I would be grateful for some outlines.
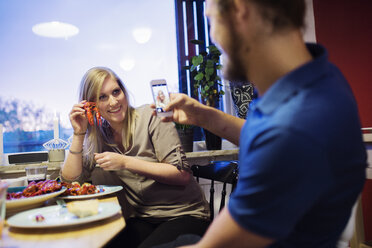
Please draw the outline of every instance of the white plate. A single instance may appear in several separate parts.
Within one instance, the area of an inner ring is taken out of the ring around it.
[[[105,191],[93,194],[84,195],[68,196],[60,196],[57,198],[62,199],[85,199],[99,197],[117,192],[123,189],[123,187],[121,186],[116,186],[100,185],[96,185],[97,188],[102,189]]]
[[[18,187],[27,186],[28,182],[27,183],[27,178],[25,175],[24,177],[14,178],[6,179],[2,180],[8,183],[9,183],[9,187]]]
[[[23,228],[42,228],[57,227],[74,225],[78,225],[91,222],[100,220],[111,217],[118,213],[121,209],[119,204],[104,202],[99,204],[98,211],[98,215],[88,216],[83,218],[79,218],[73,214],[69,212],[66,208],[58,205],[34,209],[22,212],[15,215],[11,217],[7,220],[8,225],[12,227]],[[45,218],[43,221],[39,222],[36,221],[36,215],[41,215]]]
[[[6,203],[6,210],[13,210],[15,209],[20,210],[42,205],[42,203],[63,193],[66,189],[64,186],[61,190],[54,192],[46,194],[30,197],[18,199],[7,200]],[[20,189],[23,187],[19,187]]]

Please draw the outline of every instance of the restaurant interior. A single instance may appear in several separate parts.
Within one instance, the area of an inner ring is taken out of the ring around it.
[[[4,59],[0,60],[0,72],[4,77],[0,84],[0,178],[14,194],[27,186],[34,174],[45,174],[43,180],[54,180],[60,178],[60,170],[69,151],[73,132],[68,116],[72,106],[78,99],[78,86],[85,71],[94,66],[107,66],[117,72],[128,89],[133,106],[139,106],[152,103],[150,80],[163,78],[167,81],[170,92],[181,92],[200,100],[194,92],[193,79],[184,67],[190,65],[192,58],[213,44],[209,36],[209,24],[204,12],[205,0],[171,0],[153,1],[149,0],[127,1],[72,0],[42,1],[6,0],[0,2],[0,32],[4,34],[0,36],[0,53]],[[363,137],[368,156],[367,176],[363,191],[354,207],[353,214],[344,233],[343,242],[339,247],[364,248],[372,246],[372,101],[370,95],[372,91],[370,63],[372,56],[372,2],[367,0],[307,0],[306,28],[303,33],[305,41],[319,43],[327,47],[330,60],[339,67],[349,82],[356,99],[361,120]],[[66,189],[51,183],[48,187],[56,187],[51,193],[17,201],[5,200],[0,201],[2,216],[0,228],[0,247],[63,247],[107,247],[115,236],[125,228],[125,215],[120,207],[125,203],[115,194],[124,188],[118,185],[91,185],[96,195],[74,196],[63,196]],[[191,148],[186,151],[186,156],[212,210],[211,215],[212,220],[228,202],[230,194],[234,189],[238,179],[238,165],[239,147],[222,138],[216,148],[208,148],[204,129],[194,127],[191,142]],[[51,217],[58,209],[60,216],[69,202],[69,208],[74,209],[73,202],[80,199],[89,201],[90,206],[98,203],[103,213],[64,222],[59,218],[54,222],[43,225],[43,221],[27,221],[25,215],[17,215],[26,212],[38,219]],[[223,80],[219,90],[226,92],[215,107],[229,114],[241,117],[234,98],[233,90],[228,81]],[[192,43],[194,39],[204,41],[203,45],[197,47]],[[94,182],[101,176],[97,173],[92,175]],[[252,92],[246,108],[254,97]],[[45,172],[30,172],[37,168]],[[44,212],[40,213],[40,207],[47,207]]]

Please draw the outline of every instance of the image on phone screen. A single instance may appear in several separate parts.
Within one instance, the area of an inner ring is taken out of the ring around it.
[[[152,81],[151,82],[151,87],[154,100],[157,114],[160,115],[164,115],[167,113],[166,115],[168,115],[172,113],[170,112],[166,112],[164,111],[164,107],[170,102],[168,88],[165,80],[154,80]]]

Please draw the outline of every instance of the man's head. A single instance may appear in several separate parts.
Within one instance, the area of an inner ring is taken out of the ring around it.
[[[254,4],[258,8],[262,18],[272,24],[274,30],[279,30],[285,28],[296,28],[300,29],[304,27],[305,6],[306,8],[305,0],[242,0]],[[218,7],[219,11],[222,16],[230,11],[234,9],[234,0],[216,0]]]
[[[232,82],[245,82],[249,81],[246,63],[245,59],[252,49],[255,49],[252,41],[257,38],[260,33],[273,34],[290,30],[299,30],[304,27],[305,4],[305,0],[207,0],[207,14],[209,18],[211,26],[211,37],[223,51],[223,71],[224,77]],[[259,27],[257,23],[262,23]]]

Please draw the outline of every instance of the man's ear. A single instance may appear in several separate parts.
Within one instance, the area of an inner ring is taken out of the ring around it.
[[[245,0],[233,0],[233,11],[236,13],[234,14],[237,21],[240,22],[245,20],[249,17],[250,11],[250,7],[249,9],[250,4]]]

